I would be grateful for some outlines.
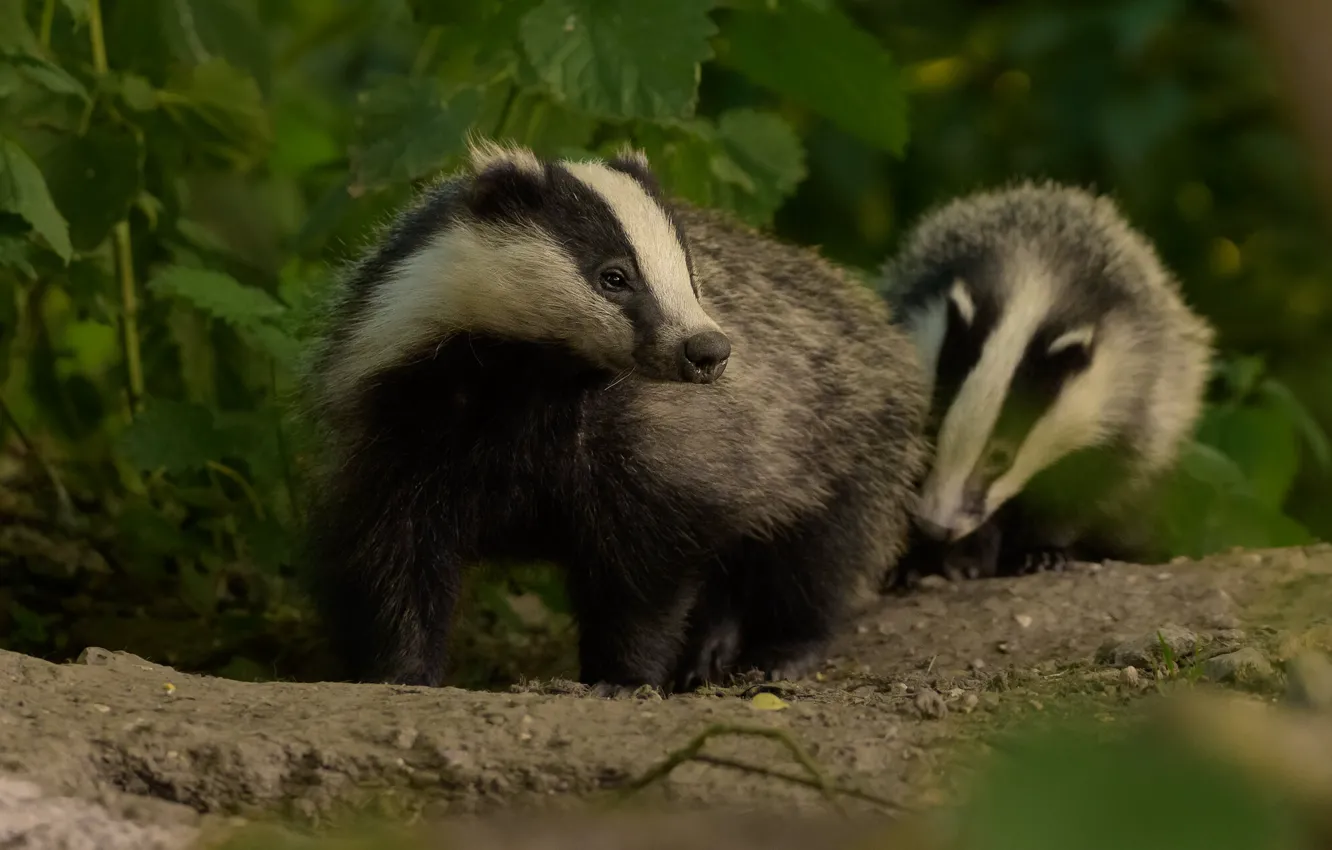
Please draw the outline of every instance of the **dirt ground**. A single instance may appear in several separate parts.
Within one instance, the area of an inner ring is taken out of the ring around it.
[[[941,582],[879,601],[846,630],[817,678],[763,689],[742,686],[662,699],[651,693],[618,700],[596,700],[566,682],[525,682],[510,693],[334,684],[251,683],[182,674],[138,657],[89,648],[76,664],[56,664],[0,651],[0,846],[178,848],[224,836],[244,819],[276,817],[324,826],[365,810],[421,821],[505,812],[559,813],[601,803],[715,724],[782,731],[814,761],[848,812],[869,815],[917,809],[951,798],[968,776],[967,757],[983,751],[989,736],[1034,718],[1080,715],[1112,718],[1159,693],[1157,671],[1168,678],[1174,665],[1216,679],[1237,678],[1259,692],[1282,679],[1281,664],[1306,648],[1332,646],[1332,546],[1227,555],[1161,566],[1078,565],[1068,573],[960,583]],[[804,785],[714,763],[689,762],[642,790],[635,799],[650,806],[751,813],[774,832],[726,830],[727,848],[811,846],[798,828],[777,827],[773,816],[831,811],[817,780]],[[706,744],[706,754],[786,774],[805,775],[780,740],[723,736]],[[723,846],[686,836],[692,827],[687,817],[659,830],[635,826],[641,846]],[[495,835],[451,846],[539,846]],[[600,846],[585,832],[567,846]],[[551,830],[532,828],[553,849]],[[824,831],[817,846],[835,846]]]

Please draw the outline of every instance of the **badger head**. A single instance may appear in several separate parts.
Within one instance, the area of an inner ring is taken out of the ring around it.
[[[907,311],[906,319],[934,385],[935,460],[920,493],[916,519],[921,530],[940,540],[957,540],[971,533],[1044,471],[1071,456],[1105,458],[1096,452],[1113,444],[1131,404],[1133,376],[1138,367],[1131,307],[1112,287],[1097,286],[1084,277],[1098,272],[1066,258],[1053,258],[1019,249],[998,251],[944,265],[944,277]],[[1075,489],[1056,498],[1075,501],[1085,494]],[[1074,488],[1085,483],[1091,493],[1095,484],[1073,476]],[[1087,464],[1085,472],[1104,470]]]
[[[384,369],[456,332],[475,332],[509,339],[562,344],[595,368],[661,380],[709,383],[721,378],[730,356],[730,341],[701,305],[688,244],[644,156],[628,151],[607,161],[545,161],[525,149],[473,142],[467,171],[427,192],[424,201],[400,219],[361,276],[372,279],[351,330],[342,378],[353,381]]]

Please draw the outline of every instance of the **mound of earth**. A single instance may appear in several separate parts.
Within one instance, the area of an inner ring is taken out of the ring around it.
[[[773,825],[775,816],[828,813],[831,799],[850,814],[878,815],[928,806],[953,796],[968,773],[967,760],[995,732],[1034,716],[1114,716],[1173,676],[1231,681],[1251,690],[1283,687],[1282,663],[1310,646],[1332,647],[1332,545],[1228,555],[1161,566],[1079,565],[1064,573],[972,582],[934,582],[908,595],[883,598],[848,626],[818,677],[800,682],[728,687],[663,699],[651,692],[615,700],[595,699],[574,683],[527,682],[508,693],[343,684],[252,683],[184,674],[132,655],[88,648],[76,663],[59,665],[0,651],[0,846],[178,848],[229,833],[238,817],[281,817],[322,825],[368,809],[428,822],[519,811],[543,814],[578,809],[626,788],[708,729],[774,730],[766,736],[718,734],[702,750],[708,761],[688,760],[637,792],[638,803],[716,813],[748,812]],[[691,847],[747,847],[728,829],[713,842],[689,837],[690,819],[676,819],[668,830],[633,828],[657,841],[673,829]],[[776,830],[754,847],[812,846],[795,827]],[[472,825],[492,836],[463,846],[546,847]],[[599,826],[613,847],[614,821]]]

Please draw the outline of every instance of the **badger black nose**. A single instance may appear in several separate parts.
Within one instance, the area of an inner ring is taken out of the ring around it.
[[[681,372],[683,380],[700,383],[709,383],[720,378],[726,367],[731,349],[729,340],[723,333],[716,331],[706,331],[694,335],[685,340],[681,347]]]

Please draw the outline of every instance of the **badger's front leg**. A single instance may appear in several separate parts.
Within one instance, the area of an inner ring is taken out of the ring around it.
[[[612,695],[646,685],[668,691],[682,647],[688,614],[699,588],[696,579],[688,573],[682,576],[679,565],[664,563],[628,565],[585,561],[570,573],[569,592],[579,630],[580,682],[594,687],[599,695]]]

